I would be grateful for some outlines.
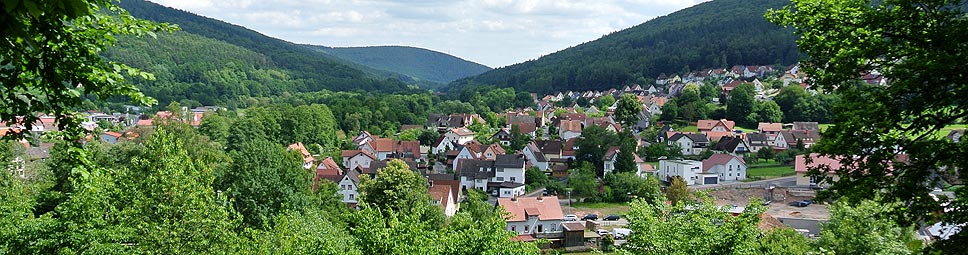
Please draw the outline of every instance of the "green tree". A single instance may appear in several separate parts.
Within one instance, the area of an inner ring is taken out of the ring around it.
[[[762,148],[756,152],[757,157],[761,159],[767,160],[772,159],[774,158],[775,154],[772,148],[768,147],[764,147]]]
[[[596,178],[595,167],[588,162],[583,162],[576,168],[571,169],[568,180],[567,187],[572,189],[576,195],[580,195],[588,197],[598,194],[598,182]]]
[[[679,108],[676,103],[678,102],[674,99],[667,101],[661,108],[660,120],[665,121],[672,121],[676,119],[679,115]]]
[[[753,86],[749,84],[743,84],[736,87],[729,95],[727,102],[726,115],[727,119],[733,120],[744,126],[750,126],[751,124],[748,116],[753,113],[755,104],[754,97],[755,92]]]
[[[201,121],[198,128],[199,133],[208,136],[212,140],[224,145],[227,143],[232,120],[230,118],[226,117],[219,113],[209,112]]]
[[[233,198],[235,207],[243,217],[243,223],[252,228],[272,227],[274,218],[285,210],[296,210],[310,205],[310,176],[302,167],[302,157],[291,151],[279,145],[263,140],[252,140],[241,144],[239,150],[231,152],[232,162],[222,179],[218,180],[218,189]]]
[[[676,205],[681,201],[689,200],[691,195],[686,183],[680,176],[674,176],[671,181],[669,186],[666,190],[666,197],[670,200],[671,204]]]
[[[800,118],[804,109],[798,109],[795,107],[804,105],[803,101],[807,100],[808,95],[801,86],[797,84],[793,84],[782,88],[780,92],[773,100],[780,108],[784,117],[783,122],[802,121],[807,121]],[[793,118],[794,116],[798,116],[797,118]]]
[[[609,147],[613,145],[613,143],[620,141],[615,133],[607,130],[605,128],[595,125],[587,127],[582,131],[582,134],[575,143],[578,148],[576,152],[576,157],[577,161],[583,161],[591,163],[597,170],[603,168],[603,158]]]
[[[638,166],[635,161],[635,156],[636,150],[635,141],[631,139],[632,135],[626,131],[622,136],[622,137],[626,138],[621,140],[618,155],[614,167],[616,172],[630,172],[634,173],[638,171]]]
[[[879,202],[866,200],[859,204],[852,206],[844,201],[835,202],[831,208],[831,217],[829,221],[821,225],[821,234],[815,245],[820,249],[833,252],[837,254],[911,254],[920,249],[920,245],[916,245],[916,251],[907,245],[915,240],[912,229],[900,227],[889,218],[888,213],[899,204],[889,204],[885,205]]]
[[[430,198],[428,193],[427,180],[412,171],[406,163],[397,159],[388,162],[386,167],[377,170],[377,176],[372,180],[365,175],[361,178],[361,183],[359,187],[360,195],[360,202],[386,215],[390,215],[390,211],[404,215],[416,215],[421,221],[431,223],[438,226],[443,225],[443,214],[439,209],[429,204]]]
[[[147,97],[125,79],[126,75],[146,79],[153,79],[152,75],[121,63],[107,61],[99,54],[106,48],[115,44],[115,37],[151,35],[155,32],[175,30],[174,26],[136,19],[109,0],[72,0],[54,2],[20,1],[8,1],[3,4],[0,21],[4,25],[0,30],[4,43],[0,56],[0,79],[3,89],[0,93],[0,108],[6,109],[0,113],[0,121],[8,123],[24,123],[28,130],[39,121],[38,113],[47,113],[56,117],[60,129],[67,140],[74,141],[83,137],[85,131],[80,126],[80,120],[74,111],[82,106],[83,100],[89,97],[104,98],[119,96],[130,98],[132,102],[144,105],[155,104],[155,100]],[[8,133],[18,138],[27,133]]]
[[[627,251],[634,254],[754,254],[759,250],[758,238],[761,234],[757,226],[760,215],[766,210],[754,199],[739,216],[734,216],[721,209],[709,198],[702,196],[698,203],[687,205],[683,203],[670,206],[660,200],[647,201],[640,199],[631,203],[628,216],[630,229],[634,232],[627,239]]]
[[[621,96],[617,103],[615,111],[615,120],[621,124],[625,127],[632,127],[637,123],[639,119],[638,115],[642,112],[644,108],[643,104],[638,101],[638,97],[630,93],[626,93]]]
[[[781,122],[783,118],[783,113],[780,108],[775,102],[771,101],[767,101],[763,102],[756,103],[755,111],[756,117],[755,122],[769,122],[774,123]]]
[[[807,254],[812,252],[811,246],[811,241],[800,233],[792,229],[783,227],[779,227],[768,231],[761,237],[759,238],[760,254],[776,255],[791,254]]]
[[[944,209],[968,206],[968,189],[955,191],[954,199],[932,199],[928,194],[943,178],[962,182],[968,178],[964,171],[955,172],[941,169],[968,169],[968,143],[954,143],[933,135],[946,126],[968,116],[968,78],[959,71],[968,60],[968,24],[964,0],[948,1],[935,0],[915,1],[888,0],[884,1],[836,1],[798,0],[783,8],[769,12],[766,17],[775,23],[793,28],[800,36],[798,47],[810,57],[801,66],[811,79],[813,88],[840,93],[841,99],[834,107],[833,126],[824,132],[824,138],[810,150],[841,158],[842,168],[835,170],[840,179],[821,195],[855,202],[880,196],[887,202],[902,202],[906,205],[893,211],[891,218],[903,226],[919,222],[943,221],[949,224],[968,224],[968,211]],[[958,235],[936,244],[940,253],[962,253],[968,245],[968,232],[962,231]],[[870,85],[860,80],[861,76],[876,72],[888,80],[885,85]],[[908,160],[904,163],[897,163],[896,156],[904,154]],[[810,176],[825,176],[818,168]]]
[[[606,95],[599,98],[595,101],[595,104],[599,110],[605,111],[606,110],[613,105],[616,101],[616,100],[613,95],[609,94],[610,95]]]
[[[529,142],[534,139],[528,134],[521,133],[520,126],[516,125],[512,125],[510,131],[511,141],[510,147],[511,151],[518,151],[524,148]]]
[[[542,171],[536,167],[530,167],[525,170],[525,178],[526,184],[530,189],[539,188],[545,186],[545,184],[549,182],[549,177]]]
[[[636,198],[644,199],[647,201],[654,201],[657,199],[662,199],[662,194],[660,184],[657,177],[642,177],[630,172],[623,172],[625,173],[607,174],[604,179],[605,184],[613,190],[612,202],[629,202]]]

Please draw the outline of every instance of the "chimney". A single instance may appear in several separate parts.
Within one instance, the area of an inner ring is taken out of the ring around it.
[[[543,199],[543,195],[541,194],[539,194],[537,198],[538,201],[542,201]]]
[[[517,195],[513,195],[515,196],[512,196],[511,201],[512,201],[516,202],[517,200]]]

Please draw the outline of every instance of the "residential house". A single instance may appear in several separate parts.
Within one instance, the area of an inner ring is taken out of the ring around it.
[[[360,148],[361,150],[365,150],[376,156],[378,160],[384,160],[390,158],[407,158],[414,159],[421,158],[419,141],[396,141],[386,138],[375,138],[365,143]]]
[[[809,131],[815,133],[819,133],[820,131],[819,124],[816,122],[795,122],[794,121],[792,130],[803,131]]]
[[[484,147],[484,151],[482,152],[481,159],[494,160],[496,159],[497,155],[505,155],[506,153],[505,149],[501,146],[495,143],[495,144],[488,145]]]
[[[321,161],[317,167],[315,173],[313,189],[314,191],[318,189],[319,182],[324,179],[332,181],[334,183],[339,183],[343,176],[344,172],[336,163],[331,157],[327,157],[327,158]]]
[[[505,218],[507,225],[506,230],[513,232],[519,235],[529,235],[540,238],[553,237],[560,237],[562,234],[561,224],[564,218],[558,198],[553,196],[540,196],[536,197],[499,198],[496,205],[503,208],[508,213]]]
[[[741,181],[746,179],[747,175],[747,166],[744,159],[733,155],[725,154],[714,154],[709,158],[702,161],[703,172],[718,174],[720,181]]]
[[[436,206],[440,206],[443,210],[444,214],[449,217],[455,215],[458,209],[458,205],[456,192],[451,185],[443,184],[438,184],[437,182],[431,181],[431,185],[428,189],[432,202]]]
[[[762,122],[758,123],[757,131],[760,133],[767,135],[768,138],[772,140],[773,139],[779,134],[779,132],[783,130],[783,124],[781,123],[773,123]]]
[[[612,146],[606,152],[603,157],[604,170],[604,174],[607,174],[611,172],[615,171],[615,163],[617,162],[617,158],[620,153],[620,147]]]
[[[379,137],[377,137],[372,135],[367,131],[360,131],[360,134],[353,138],[353,140],[352,140],[357,147],[360,147],[370,142],[376,140],[374,139]]]
[[[341,201],[347,204],[352,207],[356,207],[358,203],[359,195],[358,186],[360,182],[359,177],[360,173],[356,171],[346,171],[343,175],[338,183],[337,193],[342,197]]]
[[[513,127],[517,127],[519,133],[521,134],[528,135],[532,137],[536,137],[536,133],[537,127],[535,123],[514,123],[516,124],[511,124],[509,125],[510,127],[509,131],[514,129],[513,128]]]
[[[719,120],[699,120],[697,123],[697,127],[700,133],[705,135],[709,132],[733,132],[735,127],[735,122],[724,119]]]
[[[482,155],[484,149],[484,145],[477,141],[470,141],[457,149],[458,153],[454,160],[452,170],[456,171],[460,160],[465,159],[480,159]]]
[[[789,149],[796,148],[798,143],[802,142],[804,148],[810,148],[814,144],[820,139],[819,133],[815,131],[801,130],[784,130],[786,131],[781,131],[779,135],[775,138],[773,144],[771,144],[774,148],[781,149]]]
[[[718,174],[705,172],[703,170],[703,166],[702,162],[693,160],[660,160],[657,172],[660,179],[667,182],[672,182],[673,177],[680,176],[687,185],[717,184],[719,180]]]
[[[770,144],[773,139],[769,139],[767,135],[762,133],[750,133],[745,135],[748,146],[751,152],[757,152],[763,148],[768,148],[771,146]]]
[[[733,155],[742,154],[746,153],[751,152],[750,146],[745,139],[738,137],[730,137],[722,137],[712,149],[710,150],[726,153]]]
[[[369,169],[373,161],[378,161],[377,157],[365,150],[342,150],[342,156],[343,166],[350,170],[359,168],[364,169]]]
[[[316,160],[312,155],[301,142],[297,142],[288,146],[289,150],[295,151],[300,154],[303,160],[303,168],[308,169],[312,169],[313,165]]]
[[[821,182],[820,178],[814,177],[809,177],[805,174],[811,169],[829,170],[824,173],[833,181],[840,180],[835,171],[841,168],[841,164],[839,160],[825,156],[821,156],[817,153],[811,153],[809,156],[811,161],[808,165],[806,155],[797,155],[794,161],[796,176],[796,182],[797,186],[822,187],[829,187],[830,183]]]
[[[430,150],[432,154],[443,154],[449,151],[457,149],[460,145],[455,142],[457,141],[452,141],[445,136],[441,135],[435,141],[431,146],[431,150]]]
[[[462,189],[469,189],[476,188],[494,195],[502,197],[512,197],[524,194],[525,172],[525,160],[523,156],[519,155],[499,155],[493,160],[466,159],[458,161],[458,172]]]
[[[550,168],[550,162],[533,140],[525,146],[521,151],[524,157],[527,159],[531,166],[536,167],[544,172]]]
[[[653,165],[649,164],[643,161],[642,162],[638,162],[642,159],[637,156],[636,155],[637,160],[636,162],[638,166],[638,168],[637,175],[644,178],[648,178],[655,177],[657,176],[657,172]]]
[[[451,141],[457,144],[461,144],[462,145],[473,140],[475,133],[467,128],[453,128],[447,131],[449,132],[444,133],[445,140]]]
[[[681,150],[683,155],[698,155],[708,147],[709,141],[707,137],[703,135],[699,134],[676,133],[676,134],[669,138],[667,142],[671,145],[674,144],[679,146]]]
[[[495,134],[490,137],[490,140],[495,141],[496,141],[500,144],[506,146],[510,146],[511,142],[511,137],[510,130],[507,128],[500,128]]]
[[[107,142],[105,143],[115,144],[119,142],[122,135],[123,134],[115,132],[109,131],[108,132],[104,132],[100,137],[102,141]]]
[[[476,123],[485,123],[484,119],[477,114],[453,114],[449,115],[435,114],[429,114],[427,126],[430,128],[440,130],[454,128],[464,128],[472,125]]]
[[[581,120],[561,120],[559,127],[559,138],[565,140],[580,137],[583,129],[583,125]]]

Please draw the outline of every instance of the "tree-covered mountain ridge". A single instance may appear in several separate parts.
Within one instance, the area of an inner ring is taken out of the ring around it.
[[[469,87],[487,85],[543,93],[572,90],[576,91],[614,88],[630,84],[648,84],[653,82],[658,75],[699,69],[729,67],[733,65],[789,65],[797,62],[801,55],[795,44],[796,36],[792,31],[768,22],[764,17],[766,10],[779,8],[788,4],[788,0],[714,0],[653,19],[636,26],[606,35],[599,39],[578,45],[544,56],[538,59],[500,68],[475,76],[455,81],[448,86],[451,91],[459,91]]]
[[[416,81],[426,81],[444,85],[455,80],[479,74],[491,70],[491,68],[481,64],[469,61],[444,53],[432,50],[407,46],[376,46],[354,47],[332,47],[313,45],[306,46],[336,57],[372,68],[406,75]]]
[[[263,35],[247,28],[142,0],[128,0],[118,3],[135,17],[178,25],[181,30],[173,33],[159,33],[156,38],[140,38],[124,37],[118,38],[117,44],[103,53],[104,57],[153,73],[156,80],[131,79],[147,95],[159,100],[160,105],[166,105],[170,102],[180,102],[184,105],[222,105],[232,107],[244,107],[251,104],[251,97],[264,97],[318,91],[351,91],[392,93],[417,91],[440,86],[456,79],[483,72],[491,68],[438,52],[407,47],[394,47],[326,48],[334,52],[348,51],[350,58]],[[396,66],[386,61],[401,61]],[[380,58],[371,55],[386,55]],[[429,64],[423,61],[437,61]]]

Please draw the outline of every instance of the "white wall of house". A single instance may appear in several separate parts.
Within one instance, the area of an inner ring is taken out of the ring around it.
[[[342,180],[339,182],[339,186],[336,192],[341,195],[343,203],[351,203],[353,204],[358,203],[358,198],[359,194],[357,189],[357,185],[348,177],[344,176]]]
[[[504,198],[509,198],[519,196],[521,196],[525,194],[525,187],[527,186],[522,185],[522,186],[514,188],[500,188],[499,191],[499,197]]]
[[[563,140],[567,140],[581,136],[581,132],[565,131],[564,132],[560,132],[559,137]]]
[[[507,222],[506,230],[514,232],[519,235],[528,234],[549,233],[562,232],[561,223],[561,219],[549,220],[540,220],[535,216],[530,216],[526,221]]]
[[[362,166],[362,168],[369,168],[371,163],[374,160],[362,154],[358,154],[354,156],[349,158],[343,165],[347,167],[347,169],[354,169],[358,166]]]
[[[738,158],[734,158],[725,164],[713,166],[713,167],[709,169],[709,173],[715,173],[719,176],[719,180],[724,181],[741,181],[746,179],[747,175],[747,166],[741,162]]]
[[[498,167],[495,171],[495,177],[493,177],[491,181],[498,182],[508,181],[512,182],[521,183],[525,183],[525,172],[524,168],[504,168]]]
[[[452,170],[456,171],[457,170],[458,162],[462,159],[474,159],[478,156],[471,152],[470,151],[467,147],[463,147],[456,157],[453,164],[452,169]]]
[[[657,172],[661,180],[669,180],[674,176],[681,176],[687,185],[694,185],[702,182],[697,180],[702,177],[700,174],[702,170],[702,162],[691,160],[661,160],[659,168]]]
[[[528,161],[534,166],[539,168],[541,170],[547,170],[549,167],[549,162],[544,162],[538,161],[535,155],[541,153],[540,151],[536,152],[532,151],[529,147],[530,146],[525,146],[522,150],[522,152],[525,156]]]

